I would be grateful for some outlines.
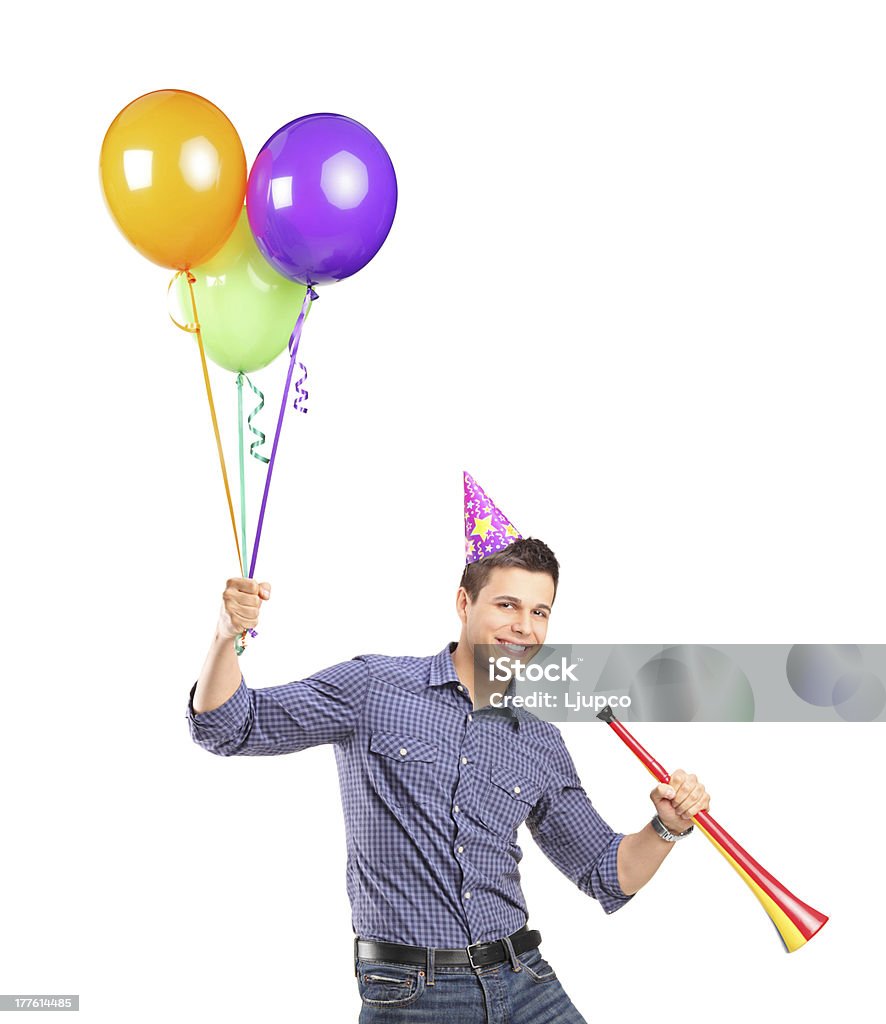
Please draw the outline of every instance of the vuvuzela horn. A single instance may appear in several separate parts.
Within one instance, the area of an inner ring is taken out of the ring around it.
[[[707,811],[700,811],[692,820],[738,873],[752,890],[777,929],[787,952],[793,952],[811,939],[828,920],[827,916],[812,908],[797,898],[747,853]],[[616,719],[611,708],[607,706],[596,717],[609,725],[659,782],[668,783],[671,777],[660,764],[640,745],[623,724]]]

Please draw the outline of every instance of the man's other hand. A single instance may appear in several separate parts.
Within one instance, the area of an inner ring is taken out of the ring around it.
[[[695,775],[678,769],[671,775],[669,784],[660,783],[652,790],[650,797],[655,805],[657,814],[665,826],[675,834],[685,831],[691,824],[691,818],[701,810],[708,810],[710,803],[710,796]]]

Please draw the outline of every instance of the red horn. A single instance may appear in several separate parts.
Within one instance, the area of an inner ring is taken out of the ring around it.
[[[777,929],[787,952],[793,952],[811,939],[828,920],[827,916],[801,901],[747,853],[707,811],[701,811],[692,819],[700,829],[750,887]],[[609,725],[659,782],[668,783],[671,777],[660,764],[640,745],[623,724],[616,719],[608,705],[596,716]]]

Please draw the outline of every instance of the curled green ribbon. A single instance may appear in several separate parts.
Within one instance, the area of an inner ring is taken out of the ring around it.
[[[258,399],[258,403],[249,415],[247,419],[247,424],[250,431],[257,439],[250,442],[250,455],[263,463],[268,464],[270,459],[257,451],[266,441],[266,434],[253,425],[253,419],[263,408],[265,403],[263,393],[251,381],[248,376],[245,376],[246,381],[249,386]]]

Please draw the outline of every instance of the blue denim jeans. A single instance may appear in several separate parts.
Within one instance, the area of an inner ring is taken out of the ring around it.
[[[475,969],[468,966],[433,967],[433,979],[426,965],[360,959],[356,961],[358,987],[362,1003],[358,1024],[588,1024],[566,994],[550,964],[543,959],[537,947],[515,956],[521,968],[515,971],[510,961]]]

